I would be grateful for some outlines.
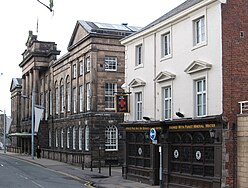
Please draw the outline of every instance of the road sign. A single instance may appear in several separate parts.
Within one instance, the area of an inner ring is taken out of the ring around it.
[[[150,138],[151,140],[155,140],[156,138],[156,130],[153,128],[151,128],[150,131]]]

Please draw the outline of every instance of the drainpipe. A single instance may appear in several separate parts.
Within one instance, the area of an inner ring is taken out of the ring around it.
[[[154,74],[153,78],[157,77],[156,76],[156,33],[154,33]],[[154,88],[154,118],[156,121],[156,82],[153,82]]]

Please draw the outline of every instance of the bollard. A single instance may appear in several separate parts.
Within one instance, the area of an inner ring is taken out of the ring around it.
[[[109,176],[111,176],[111,164],[109,164]]]
[[[92,159],[91,162],[91,171],[93,171],[92,163]]]
[[[84,162],[82,162],[82,170],[84,170]]]

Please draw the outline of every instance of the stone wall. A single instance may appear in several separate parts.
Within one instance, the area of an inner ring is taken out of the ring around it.
[[[240,188],[247,188],[248,178],[248,154],[247,156],[248,148],[248,114],[247,114],[238,115],[238,119],[237,134],[237,187]]]

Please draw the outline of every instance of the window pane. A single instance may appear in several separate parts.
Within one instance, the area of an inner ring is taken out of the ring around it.
[[[105,135],[106,138],[105,143],[105,149],[108,150],[116,150],[118,149],[118,145],[117,138],[118,140],[117,134],[117,130],[116,126],[108,126],[107,128],[106,126]]]
[[[135,94],[136,106],[136,120],[142,120],[142,93],[137,93]]]
[[[113,83],[105,83],[105,108],[114,108],[114,104],[115,94],[117,90],[117,84]]]
[[[201,116],[206,115],[206,83],[205,79],[201,80],[196,81],[196,98],[197,112],[197,116]]]
[[[115,57],[111,57],[107,56],[106,58],[105,56],[105,70],[112,70],[113,71],[114,69],[114,72],[117,68],[117,58]]]

